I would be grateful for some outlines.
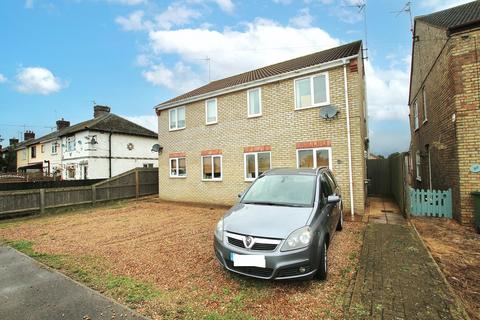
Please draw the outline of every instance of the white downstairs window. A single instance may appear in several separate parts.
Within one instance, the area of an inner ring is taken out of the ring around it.
[[[170,165],[170,177],[174,178],[177,177],[186,177],[187,173],[186,168],[186,160],[185,156],[180,158],[171,158],[169,159]]]
[[[300,149],[297,150],[297,168],[310,168],[327,167],[332,169],[332,154],[331,156],[332,151],[330,147],[325,148]]]
[[[422,180],[421,175],[421,158],[420,151],[417,150],[416,153],[416,180],[420,181]]]
[[[271,169],[271,152],[257,152],[255,153],[245,153],[244,156],[245,180],[248,181],[252,181],[265,172]]]
[[[206,181],[218,181],[222,180],[222,156],[220,155],[213,155],[209,156],[202,156],[202,179]]]

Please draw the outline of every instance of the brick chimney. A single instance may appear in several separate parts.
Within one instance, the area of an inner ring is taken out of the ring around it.
[[[104,115],[110,113],[110,107],[106,106],[99,105],[95,105],[94,108],[94,118],[96,118]]]
[[[66,128],[70,126],[70,122],[65,120],[64,119],[63,117],[61,120],[57,120],[56,122],[57,130],[60,130]]]
[[[9,146],[13,146],[19,143],[19,140],[16,138],[10,138],[9,141]]]
[[[29,139],[34,139],[35,137],[35,133],[32,131],[28,130],[24,132],[24,141],[31,140]]]

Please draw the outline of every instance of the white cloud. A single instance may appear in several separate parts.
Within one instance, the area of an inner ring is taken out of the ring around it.
[[[7,79],[4,75],[0,73],[0,83],[4,83],[8,80]]]
[[[186,7],[182,5],[175,4],[170,6],[163,12],[155,17],[156,24],[159,28],[164,29],[169,29],[173,26],[178,25],[184,25],[190,23],[192,19],[197,18],[201,15],[199,12]]]
[[[231,13],[234,10],[235,6],[232,0],[214,0],[223,11]]]
[[[62,88],[66,87],[67,84],[57,77],[55,77],[51,71],[45,68],[39,67],[28,67],[26,68],[22,68],[18,73],[16,77],[18,84],[16,88],[18,92],[29,94],[39,94],[46,95],[60,91]]]
[[[120,16],[115,19],[115,22],[121,26],[126,31],[152,30],[159,29],[164,29],[168,30],[174,26],[179,26],[189,24],[194,19],[200,17],[200,12],[186,7],[183,5],[173,4],[175,5],[168,6],[166,10],[159,14],[155,15],[152,20],[144,19],[145,15],[145,11],[139,10],[135,11],[126,17]]]
[[[240,31],[228,29],[222,31],[201,29],[188,29],[153,31],[149,33],[151,47],[155,55],[172,54],[177,55],[179,60],[190,65],[195,65],[205,71],[206,64],[200,58],[211,57],[212,79],[218,79],[226,76],[282,61],[299,56],[339,45],[340,41],[332,37],[322,29],[316,28],[310,28],[300,29],[289,26],[283,26],[269,20],[258,19],[253,22],[245,24],[245,29]]]
[[[286,5],[291,3],[293,1],[291,0],[273,0],[273,2],[277,4],[281,4]]]
[[[304,8],[299,11],[298,15],[294,17],[289,20],[289,24],[300,28],[304,28],[311,27],[312,23],[314,19],[310,12],[308,8]]]
[[[122,116],[126,119],[146,128],[151,130],[155,132],[158,132],[158,120],[156,116],[154,115],[140,115],[136,116]]]
[[[387,69],[382,69],[374,67],[369,61],[365,61],[366,72],[368,107],[369,117],[375,120],[395,120],[408,121],[408,111],[409,73],[408,64],[404,64],[400,66],[391,67]]]
[[[171,70],[162,64],[153,65],[147,70],[142,72],[143,77],[149,82],[156,86],[163,86],[171,90],[171,91],[179,93],[188,91],[206,82],[201,80],[202,75],[199,74],[192,71],[191,67],[181,62],[177,62]],[[205,75],[202,76],[205,80]]]
[[[435,11],[438,11],[453,7],[467,3],[473,1],[471,0],[424,0],[420,2],[420,6],[427,8],[429,8]]]
[[[147,0],[107,0],[108,2],[113,3],[119,4],[132,6],[147,3]]]
[[[128,17],[124,17],[120,16],[115,19],[115,22],[121,26],[124,30],[129,31],[134,31],[145,30],[149,28],[149,26],[148,22],[143,22],[144,13],[142,10],[138,10],[131,13]]]

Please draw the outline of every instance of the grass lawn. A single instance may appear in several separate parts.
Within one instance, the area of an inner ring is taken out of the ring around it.
[[[0,239],[15,248],[85,284],[135,309],[146,316],[156,319],[304,319],[318,318],[325,319],[343,319],[343,305],[345,292],[355,271],[361,245],[364,225],[358,222],[346,222],[343,232],[337,232],[329,251],[330,272],[328,281],[278,282],[262,281],[235,275],[223,270],[216,260],[213,250],[213,231],[217,221],[223,215],[225,208],[162,202],[155,198],[145,198],[138,201],[124,201],[111,206],[92,209],[83,209],[71,212],[0,222]]]

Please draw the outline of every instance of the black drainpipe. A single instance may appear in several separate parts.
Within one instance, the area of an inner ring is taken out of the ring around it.
[[[113,177],[112,176],[112,152],[111,148],[112,144],[111,143],[112,131],[110,131],[109,136],[109,178]]]

